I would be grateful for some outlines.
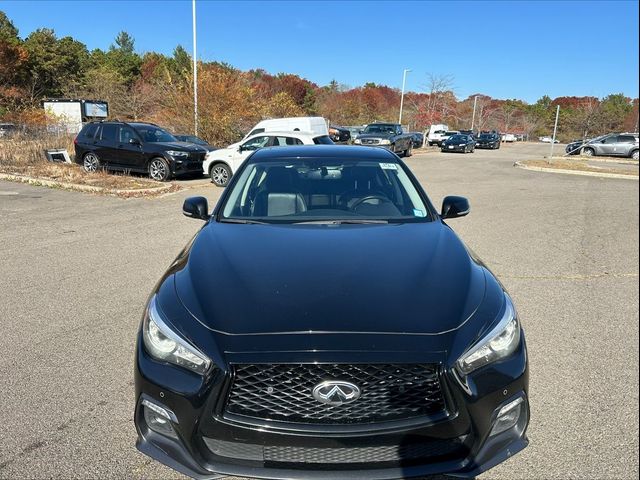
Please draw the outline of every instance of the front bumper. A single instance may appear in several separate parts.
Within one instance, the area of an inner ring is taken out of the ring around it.
[[[199,152],[197,153],[192,153],[187,157],[173,157],[169,155],[166,155],[168,161],[171,169],[171,173],[176,176],[180,175],[196,173],[203,173],[203,163],[206,157],[206,152]]]
[[[581,152],[583,144],[576,144],[570,145],[572,144],[566,146],[565,149],[565,153],[569,154],[570,155],[579,155]]]
[[[469,147],[467,146],[460,146],[456,145],[452,146],[446,145],[442,145],[441,150],[443,152],[464,152],[466,148],[467,150]]]
[[[447,415],[441,418],[424,418],[343,428],[313,428],[242,423],[224,414],[223,408],[226,396],[228,380],[222,370],[207,379],[171,366],[158,363],[146,355],[139,340],[136,365],[136,385],[137,399],[135,422],[138,434],[137,448],[143,453],[184,474],[201,479],[219,478],[220,474],[272,479],[390,479],[445,474],[471,478],[507,459],[527,446],[526,430],[529,418],[528,393],[528,373],[524,333],[521,345],[510,358],[479,370],[462,383],[453,370],[443,369],[442,380],[447,399]],[[144,398],[171,411],[177,421],[172,423],[175,435],[166,436],[150,429],[145,419],[142,403]],[[495,435],[491,435],[498,411],[505,405],[522,397],[522,415],[515,426]],[[403,454],[423,445],[429,453],[418,458]],[[368,457],[379,454],[384,461],[373,461]]]
[[[384,148],[390,150],[392,149],[392,145],[390,144],[370,143],[372,144],[357,143],[354,143],[355,145],[369,147],[379,147]]]
[[[475,148],[482,149],[493,149],[497,147],[498,143],[496,142],[491,142],[489,143],[477,143],[475,147]]]

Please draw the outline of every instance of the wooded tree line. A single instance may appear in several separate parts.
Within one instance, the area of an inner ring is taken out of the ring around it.
[[[0,120],[29,124],[46,122],[40,103],[43,98],[82,98],[108,101],[112,119],[152,121],[177,133],[188,133],[194,130],[192,56],[179,44],[170,56],[152,52],[136,53],[134,39],[126,32],[119,33],[110,48],[89,50],[83,43],[70,37],[58,38],[53,30],[46,28],[36,30],[23,39],[9,18],[0,10]],[[396,121],[399,113],[400,90],[369,82],[361,87],[351,88],[334,81],[323,87],[294,74],[284,73],[273,75],[259,69],[242,72],[227,63],[198,61],[199,134],[214,144],[225,145],[236,141],[259,120],[269,117],[319,115],[338,125],[360,125],[377,121]],[[409,92],[405,95],[403,121],[412,130],[421,131],[436,123],[446,123],[451,128],[470,128],[476,99],[475,129],[528,134],[532,136],[549,135],[553,129],[556,105],[560,105],[559,137],[566,140],[593,136],[612,131],[637,130],[638,101],[616,93],[603,98],[587,97],[542,97],[533,105],[517,99],[499,100],[479,93],[462,100],[455,97],[452,77],[431,75],[425,78],[420,92]]]

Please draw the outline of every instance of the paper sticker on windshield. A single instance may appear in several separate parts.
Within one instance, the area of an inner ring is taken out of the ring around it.
[[[393,163],[380,163],[380,167],[383,169],[390,170],[397,170],[397,164]]]
[[[413,213],[415,217],[425,217],[425,213],[421,210],[417,209],[413,209]]]

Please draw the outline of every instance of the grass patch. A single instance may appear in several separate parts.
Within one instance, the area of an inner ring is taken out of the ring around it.
[[[181,189],[177,184],[157,182],[148,178],[124,173],[114,173],[103,170],[93,173],[87,173],[78,164],[57,163],[47,161],[44,153],[46,149],[65,148],[73,161],[73,136],[37,135],[18,135],[7,139],[0,139],[0,173],[20,176],[25,178],[9,179],[34,184],[38,184],[32,179],[55,183],[55,185],[40,184],[56,188],[63,188],[125,197],[138,196],[152,196]],[[95,189],[73,188],[74,184]],[[160,190],[151,192],[146,190],[160,188]]]
[[[587,162],[590,160],[582,159],[554,158],[550,161],[546,159],[526,160],[519,162],[526,166],[530,166],[552,170],[560,169],[599,173],[608,173],[632,176],[638,176],[638,169],[633,167],[629,168],[614,167],[610,164],[604,163],[601,165],[592,165]]]

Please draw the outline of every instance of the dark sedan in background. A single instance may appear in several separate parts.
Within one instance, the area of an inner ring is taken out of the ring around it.
[[[194,135],[182,134],[178,134],[173,136],[179,141],[191,143],[199,146],[203,148],[208,151],[213,151],[218,149],[218,147],[213,146],[209,144],[206,140],[200,138]]]
[[[455,134],[443,142],[441,148],[441,152],[452,152],[473,153],[475,148],[476,143],[472,136],[468,135],[459,134]]]
[[[332,141],[336,144],[344,144],[348,143],[351,139],[351,134],[349,129],[343,127],[335,126],[329,126],[329,135]]]
[[[410,132],[411,137],[412,135],[413,148],[420,148],[423,146],[424,142],[424,137],[423,133],[419,132]]]
[[[479,259],[472,255],[444,220],[467,215],[470,203],[463,197],[445,197],[439,214],[407,166],[390,151],[379,148],[316,145],[312,146],[263,148],[252,153],[234,175],[211,215],[205,197],[186,198],[182,210],[186,216],[208,222],[172,263],[149,297],[137,339],[135,366],[137,447],[143,453],[193,478],[215,478],[216,474],[277,479],[392,479],[446,473],[472,478],[526,448],[529,417],[528,365],[524,333],[512,301],[500,283]]]
[[[493,133],[481,133],[476,141],[476,148],[483,149],[499,149],[501,144],[501,138],[499,134]]]

